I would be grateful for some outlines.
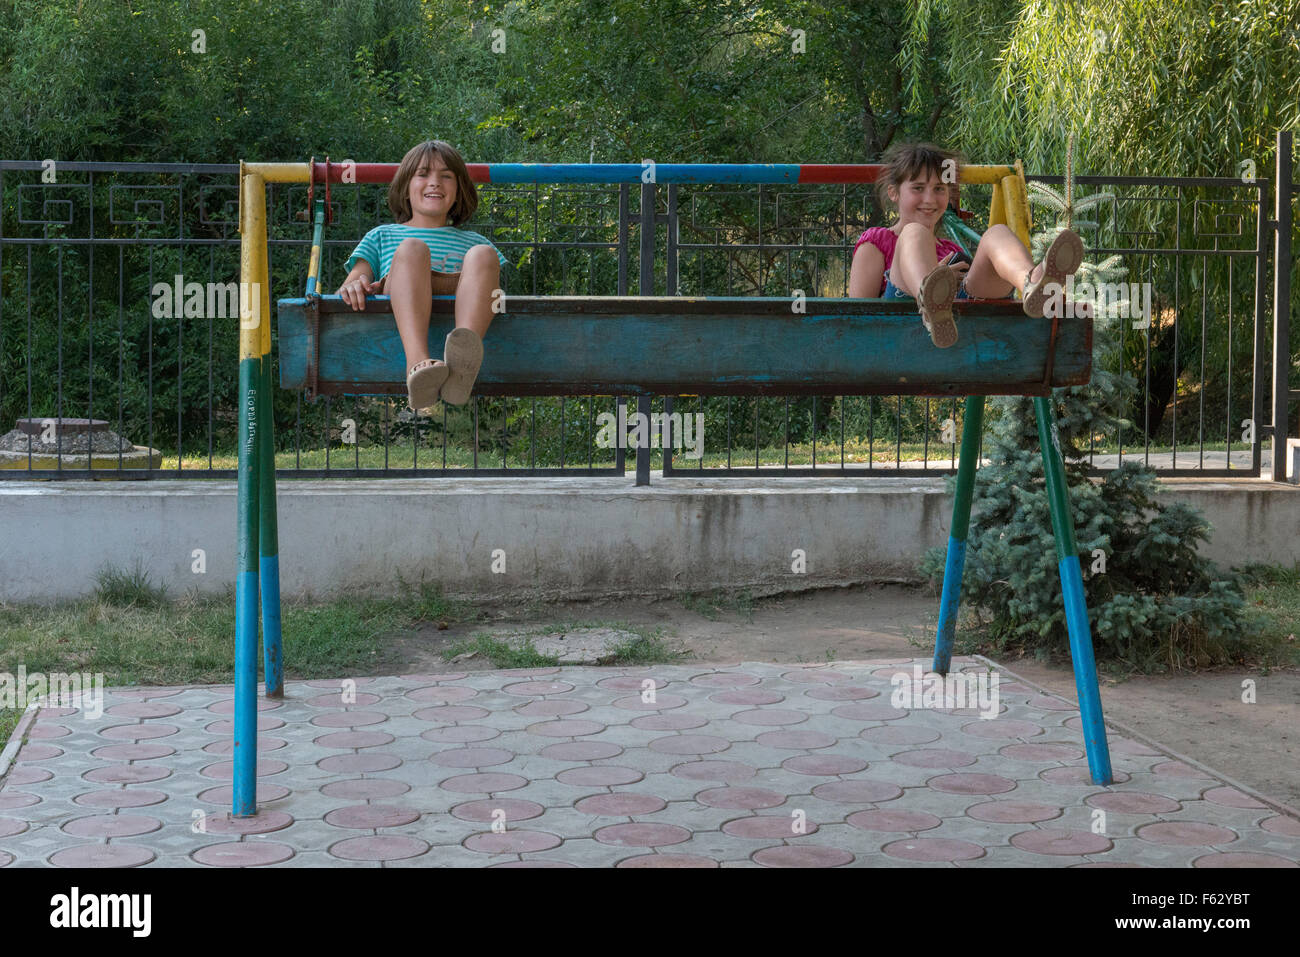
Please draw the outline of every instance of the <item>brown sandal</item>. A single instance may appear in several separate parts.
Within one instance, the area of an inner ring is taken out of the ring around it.
[[[441,398],[446,403],[459,406],[468,402],[483,359],[483,344],[478,334],[468,327],[457,327],[445,339],[444,355],[449,373],[441,391]]]
[[[918,306],[924,325],[929,332],[934,345],[939,348],[949,348],[957,342],[958,334],[953,315],[952,304],[960,285],[961,280],[956,270],[947,265],[939,265],[922,280],[917,300]]]
[[[1064,299],[1066,280],[1080,268],[1083,259],[1084,249],[1081,237],[1066,227],[1053,240],[1042,259],[1043,275],[1037,283],[1030,282],[1033,268],[1027,273],[1023,290],[1023,312],[1032,317],[1044,317],[1046,303],[1054,294],[1058,294]],[[1047,289],[1052,283],[1058,287],[1059,293]]]
[[[427,359],[419,362],[409,370],[407,378],[408,396],[408,405],[414,411],[433,406],[439,399],[441,389],[450,374],[447,365],[439,360]]]

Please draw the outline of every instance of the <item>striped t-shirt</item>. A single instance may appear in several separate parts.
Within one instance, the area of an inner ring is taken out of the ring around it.
[[[364,236],[346,263],[349,272],[360,258],[370,263],[376,281],[383,278],[390,270],[395,251],[403,240],[410,238],[423,240],[430,249],[432,269],[444,273],[461,273],[465,254],[471,248],[479,244],[493,245],[489,240],[476,232],[452,226],[420,228],[397,223],[388,223],[375,227]],[[509,261],[494,247],[502,267],[510,265]]]

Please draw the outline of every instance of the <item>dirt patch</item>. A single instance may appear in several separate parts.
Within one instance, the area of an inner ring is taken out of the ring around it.
[[[482,633],[501,638],[515,632],[556,627],[625,627],[648,634],[658,633],[687,660],[716,663],[750,660],[797,663],[928,656],[932,650],[939,598],[926,587],[883,585],[827,590],[741,602],[733,600],[629,600],[485,607],[483,622],[452,625],[441,631],[431,624],[414,635],[395,640],[391,650],[405,673],[432,673],[491,669],[493,665],[481,655],[454,663],[444,662],[441,651]],[[1300,808],[1300,672],[1290,668],[1265,675],[1238,670],[1101,682],[1105,715],[1276,800]],[[1031,660],[1005,661],[1010,670],[1073,701],[1075,697],[1073,671],[1067,666],[1047,666]],[[1254,680],[1256,703],[1242,703],[1243,681]]]

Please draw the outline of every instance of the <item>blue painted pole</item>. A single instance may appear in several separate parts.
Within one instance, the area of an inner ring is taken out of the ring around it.
[[[966,401],[955,498],[943,580],[941,603],[932,670],[941,675],[948,674],[955,638],[955,626],[958,615],[975,475],[977,470],[984,409],[984,396],[968,396]]]
[[[1101,705],[1096,667],[1067,487],[1049,398],[1036,396],[1034,402],[1042,456],[1044,465],[1073,665],[1090,772],[1094,784],[1109,785],[1114,781]]]

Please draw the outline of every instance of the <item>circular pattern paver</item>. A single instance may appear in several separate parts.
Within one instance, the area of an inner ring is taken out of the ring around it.
[[[716,688],[740,688],[759,684],[761,679],[753,675],[736,672],[719,672],[694,676],[690,679],[690,683],[698,686]]]
[[[1027,721],[999,718],[970,722],[962,726],[961,731],[972,736],[991,739],[1025,738],[1043,734],[1044,730],[1042,725]]]
[[[392,755],[376,753],[366,754],[346,754],[329,756],[316,762],[317,767],[326,771],[348,773],[369,773],[393,769],[402,763],[400,759]]]
[[[473,743],[491,739],[499,736],[500,732],[492,727],[473,725],[456,725],[429,729],[421,732],[420,737],[427,740],[442,743]]]
[[[1061,743],[1017,743],[1004,746],[997,752],[1001,755],[1017,760],[1033,762],[1055,762],[1077,760],[1083,757],[1082,751],[1074,746]]]
[[[727,786],[702,791],[695,795],[695,801],[713,807],[740,810],[756,810],[778,806],[786,802],[787,796],[764,788],[737,786]]]
[[[373,731],[342,731],[321,735],[315,738],[313,743],[325,748],[356,749],[361,749],[386,745],[392,743],[395,739],[393,735],[387,732]]]
[[[256,712],[264,712],[278,709],[283,706],[283,702],[264,697],[264,689],[261,689],[256,700]],[[212,704],[205,710],[215,714],[230,715],[234,714],[234,698],[230,697]]]
[[[225,719],[210,723],[203,729],[208,733],[223,736],[232,736],[235,730],[233,720]],[[259,734],[266,731],[276,730],[285,726],[285,720],[267,715],[258,715],[256,723],[256,729]]]
[[[811,792],[814,796],[837,803],[852,804],[872,804],[896,799],[902,796],[903,790],[895,784],[881,781],[836,781],[817,785]]]
[[[5,779],[5,787],[7,788],[42,782],[48,780],[53,777],[53,773],[46,769],[26,766],[21,767],[13,766]],[[6,790],[5,794],[12,793]]]
[[[559,666],[543,666],[541,667],[503,670],[496,673],[502,676],[515,677],[532,677],[556,674],[560,672]]]
[[[381,723],[387,720],[387,715],[380,712],[370,711],[343,711],[324,713],[311,718],[309,723],[317,727],[338,728],[349,728],[362,727]]]
[[[976,758],[970,754],[948,749],[924,749],[901,752],[892,756],[890,760],[907,766],[932,769],[965,767],[975,763]]]
[[[229,784],[224,786],[206,789],[197,796],[200,801],[229,807],[232,803],[232,788]],[[257,799],[259,804],[282,799],[290,794],[290,788],[280,785],[257,782]]]
[[[422,721],[441,723],[454,723],[462,721],[474,721],[486,718],[492,713],[488,710],[477,706],[459,705],[439,705],[417,710],[411,716]]]
[[[190,856],[197,862],[211,866],[236,867],[264,866],[287,860],[294,855],[293,848],[284,844],[265,842],[250,843],[244,842],[229,842],[199,848]]]
[[[1237,840],[1238,835],[1233,831],[1217,825],[1190,821],[1163,821],[1141,826],[1135,832],[1137,836],[1149,842],[1165,845],[1182,846],[1213,846],[1224,845]]]
[[[172,703],[136,701],[114,705],[106,709],[105,713],[112,716],[130,717],[143,719],[168,717],[181,713],[182,709]]]
[[[708,720],[703,717],[687,714],[673,714],[655,714],[638,716],[630,721],[630,725],[642,730],[666,731],[694,729],[708,724]]]
[[[677,695],[669,694],[656,694],[653,700],[646,701],[640,696],[629,696],[620,698],[612,702],[614,706],[624,710],[639,711],[651,711],[672,709],[682,707],[687,703],[687,699]]]
[[[554,680],[540,680],[516,683],[505,686],[502,690],[507,694],[526,696],[539,696],[563,694],[573,690],[574,686],[566,682]]]
[[[164,792],[140,788],[116,788],[83,793],[73,798],[74,803],[89,807],[108,808],[139,807],[161,803],[168,799]]]
[[[6,788],[0,795],[0,810],[11,810],[31,806],[40,802],[41,798],[33,794]]]
[[[641,780],[644,776],[642,772],[633,768],[599,765],[590,767],[566,769],[558,773],[555,779],[563,784],[582,786],[612,786],[628,784]]]
[[[332,782],[321,787],[321,793],[326,796],[355,800],[367,800],[394,797],[410,790],[410,785],[398,780],[383,778],[361,779]]]
[[[654,678],[648,675],[623,675],[604,678],[596,682],[596,686],[605,689],[623,691],[642,691],[650,685],[657,689],[661,689],[667,686],[668,681],[664,679]]]
[[[503,868],[533,868],[542,869],[565,868],[574,868],[578,866],[567,862],[544,859],[524,859],[517,861],[510,861],[489,865],[490,869]]]
[[[796,773],[808,775],[831,776],[852,774],[866,769],[868,765],[866,761],[846,755],[822,754],[796,756],[785,759],[781,764],[782,768]]]
[[[63,749],[51,745],[36,743],[26,743],[21,748],[15,760],[19,763],[27,763],[50,760],[58,757],[64,754]]]
[[[406,697],[411,700],[424,703],[447,704],[458,703],[477,696],[478,692],[474,688],[463,686],[432,686],[413,690],[407,693]]]
[[[793,683],[823,685],[842,684],[851,680],[850,676],[842,672],[825,669],[823,666],[788,672],[780,677]]]
[[[139,744],[126,744],[110,745],[97,748],[91,751],[91,756],[104,760],[118,761],[153,760],[175,754],[177,749],[158,743],[141,743]]]
[[[436,753],[431,757],[434,762],[445,767],[462,768],[474,768],[489,767],[507,763],[515,758],[515,752],[497,748],[455,748]]]
[[[653,853],[625,859],[615,865],[619,868],[716,868],[720,866],[717,862],[708,858],[693,855],[677,854],[663,854]]]
[[[550,737],[579,737],[598,733],[606,730],[606,725],[595,721],[571,719],[559,719],[550,721],[541,722],[531,725],[527,729],[528,733]]]
[[[337,827],[360,829],[371,829],[402,826],[419,820],[421,812],[415,809],[401,806],[368,804],[338,808],[327,813],[324,817],[325,822]]]
[[[806,730],[797,731],[770,731],[759,734],[756,739],[757,743],[766,747],[791,750],[818,749],[833,746],[836,742],[835,738],[822,732]]]
[[[1203,868],[1213,867],[1228,868],[1291,868],[1300,867],[1296,862],[1266,853],[1227,852],[1202,856],[1193,861],[1192,867]]]
[[[623,750],[620,746],[607,742],[566,742],[549,745],[540,751],[541,756],[555,760],[574,761],[586,761],[607,759],[621,754]]]
[[[806,721],[809,717],[806,713],[790,710],[769,708],[743,711],[732,715],[732,719],[744,724],[762,726],[780,726],[796,724]]]
[[[756,815],[732,820],[723,824],[722,831],[733,836],[750,839],[793,839],[814,833],[818,830],[818,825],[805,819],[800,819],[791,814],[790,816],[774,815]]]
[[[168,777],[172,772],[169,768],[153,765],[126,764],[93,769],[84,773],[82,778],[95,783],[114,784],[146,783]]]
[[[692,780],[720,781],[724,783],[735,783],[748,780],[757,773],[757,769],[739,762],[718,760],[699,760],[677,765],[671,769],[670,773],[677,777]]]
[[[145,741],[154,737],[166,737],[182,730],[172,724],[115,724],[109,728],[100,728],[99,735],[113,741]],[[230,731],[234,732],[234,727],[230,727]]]
[[[553,834],[539,831],[508,829],[501,833],[491,832],[472,835],[463,842],[465,847],[471,850],[491,854],[515,854],[542,851],[558,846],[561,842],[561,838]]]
[[[506,822],[525,820],[540,816],[546,811],[545,807],[533,801],[503,798],[471,801],[454,806],[450,811],[454,816],[463,820],[485,823],[490,823],[498,819],[498,813],[505,816],[500,819]]]
[[[222,779],[231,779],[233,775],[233,761],[224,761],[204,766],[199,772],[203,777]],[[267,758],[259,758],[256,762],[256,776],[261,777],[281,773],[290,766],[283,761]]]
[[[595,795],[581,799],[574,806],[576,810],[588,814],[625,817],[653,813],[662,810],[667,806],[667,802],[660,798],[650,795],[627,793],[614,793]]]
[[[1088,831],[1065,829],[1039,829],[1019,833],[1011,837],[1010,843],[1019,849],[1037,854],[1059,856],[1077,856],[1107,852],[1113,847],[1112,842],[1102,835]]]
[[[986,854],[984,848],[970,842],[952,839],[936,838],[912,838],[892,842],[883,846],[882,851],[888,856],[908,861],[947,862],[978,859]]]
[[[898,744],[903,745],[932,743],[942,737],[939,731],[927,728],[896,725],[884,725],[865,729],[858,733],[862,739],[883,744]]]
[[[589,710],[587,705],[579,701],[562,699],[542,700],[532,701],[514,708],[515,713],[531,717],[549,717],[568,716]]]
[[[894,708],[887,699],[882,698],[878,700],[861,701],[837,706],[830,711],[835,716],[851,720],[896,720],[904,717],[909,713],[907,709]]]
[[[1295,819],[1281,815],[1277,815],[1263,820],[1260,825],[1264,830],[1274,833],[1295,837],[1300,837],[1300,822]]]
[[[844,684],[846,685],[833,685],[811,688],[805,692],[806,696],[820,700],[843,701],[850,701],[863,700],[876,697],[880,694],[875,690],[861,686]]]
[[[206,833],[227,835],[261,834],[283,829],[293,823],[293,817],[282,811],[260,808],[255,815],[248,817],[231,817],[229,813],[205,815]]]
[[[959,772],[930,778],[926,783],[929,788],[947,793],[984,795],[1002,793],[1012,790],[1016,787],[1015,781],[998,775],[979,773]]]
[[[140,866],[153,860],[155,856],[154,852],[146,848],[127,844],[88,844],[57,851],[49,857],[48,863],[53,866],[73,868],[93,867],[102,868],[133,867]]]
[[[12,836],[26,831],[28,827],[28,823],[17,819],[5,817],[0,817],[0,838]]]
[[[1203,799],[1222,806],[1249,809],[1266,809],[1267,805],[1243,792],[1231,787],[1218,787],[1208,790],[1202,795]]]
[[[427,852],[430,846],[427,842],[413,837],[393,835],[381,835],[377,836],[364,836],[345,839],[330,846],[327,852],[333,856],[344,860],[367,861],[385,861],[406,859],[419,856]]]
[[[344,688],[343,680],[349,681],[355,686],[360,687],[372,684],[375,679],[367,677],[347,679],[317,679],[309,680],[303,683],[308,687],[328,689],[338,691]]]
[[[843,849],[814,845],[794,845],[765,848],[755,852],[751,857],[753,861],[767,867],[792,867],[796,868],[841,866],[853,862],[854,856]]]
[[[1151,769],[1154,773],[1166,776],[1185,778],[1194,778],[1209,779],[1209,775],[1183,762],[1172,760],[1156,764]]]
[[[775,704],[785,700],[785,696],[772,691],[754,688],[741,688],[714,693],[709,696],[709,700],[717,703],[756,706]]]
[[[977,820],[993,823],[1037,823],[1041,821],[1053,819],[1062,815],[1063,810],[1059,807],[1027,801],[999,800],[975,805],[967,808],[966,815]]]
[[[1146,815],[1171,813],[1180,810],[1181,806],[1179,802],[1162,795],[1143,792],[1105,792],[1088,796],[1084,801],[1087,805],[1115,813],[1138,814]]]
[[[942,824],[942,819],[924,811],[893,810],[887,809],[881,810],[873,809],[852,813],[846,819],[846,823],[863,830],[872,831],[911,833],[933,828]]]
[[[306,700],[306,704],[313,707],[334,708],[365,707],[379,703],[382,699],[377,695],[365,692],[348,695],[345,699],[345,695],[341,692],[323,694],[315,696]]]
[[[43,722],[39,721],[27,730],[27,736],[28,740],[46,740],[55,739],[66,736],[72,732],[67,727],[50,722]]]
[[[684,828],[669,824],[647,823],[625,823],[606,826],[596,830],[592,836],[599,842],[610,845],[630,847],[656,847],[681,843],[690,839],[692,833]]]
[[[95,839],[127,837],[153,832],[163,827],[161,820],[141,815],[107,814],[79,818],[65,822],[61,828],[64,832],[75,836]]]
[[[460,775],[443,780],[439,785],[440,789],[466,793],[494,793],[522,788],[529,783],[528,779],[514,774],[489,772],[485,773]]]
[[[661,753],[676,754],[704,754],[721,752],[730,747],[731,742],[719,736],[698,734],[692,735],[683,734],[654,739],[649,744],[650,748]]]
[[[233,739],[222,739],[206,743],[202,750],[208,753],[228,756],[234,751]],[[259,753],[278,750],[287,746],[287,740],[270,736],[258,736],[257,749]]]
[[[1097,786],[1092,780],[1091,772],[1087,766],[1069,766],[1048,769],[1039,773],[1038,777],[1042,780],[1057,784],[1092,787]],[[1125,772],[1113,770],[1114,784],[1126,783],[1129,779],[1129,775]]]

